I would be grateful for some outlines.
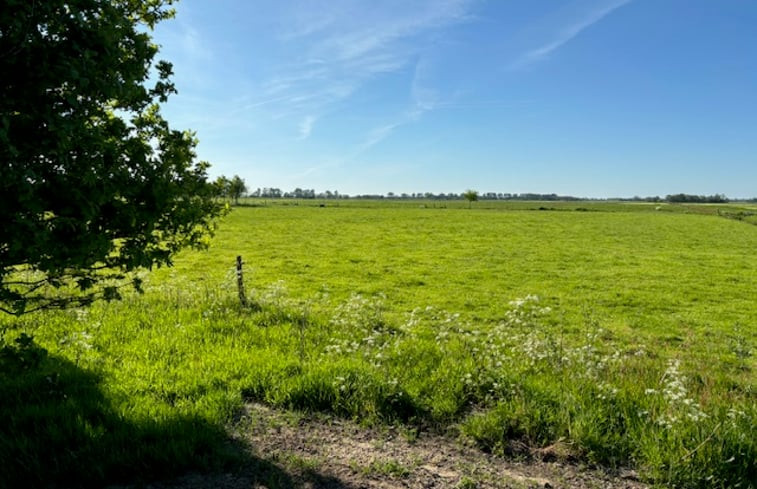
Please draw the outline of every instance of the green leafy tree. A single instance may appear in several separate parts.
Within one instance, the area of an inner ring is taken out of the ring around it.
[[[196,140],[192,132],[172,130],[158,108],[174,90],[171,63],[154,60],[158,48],[151,40],[150,30],[159,22],[172,16],[171,0],[0,0],[0,213],[0,310],[15,314],[42,308],[85,305],[98,298],[117,298],[119,288],[128,282],[140,287],[132,271],[170,264],[175,251],[185,247],[203,247],[222,208],[214,199],[214,189],[206,178],[207,163],[196,161]]]
[[[219,176],[213,183],[214,187],[217,197],[224,198],[228,198],[230,194],[230,190],[231,182],[228,178],[224,176]]]
[[[238,204],[239,199],[246,194],[248,190],[246,186],[245,181],[237,175],[233,176],[229,183],[229,197],[233,200],[235,204]]]
[[[469,202],[469,208],[471,208],[473,202],[478,200],[479,195],[478,191],[469,189],[462,194],[465,199]]]

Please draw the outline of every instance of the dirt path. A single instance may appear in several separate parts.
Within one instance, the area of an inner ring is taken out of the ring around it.
[[[631,470],[614,476],[568,463],[536,461],[518,462],[493,456],[444,437],[423,434],[418,437],[400,429],[368,430],[348,421],[321,416],[313,417],[275,411],[258,404],[249,404],[233,430],[234,438],[249,448],[255,460],[254,466],[238,474],[207,475],[188,475],[172,482],[149,485],[151,489],[198,489],[203,488],[240,489],[273,489],[279,487],[346,489],[441,488],[469,489],[474,488],[550,488],[641,489],[647,487],[638,481]]]

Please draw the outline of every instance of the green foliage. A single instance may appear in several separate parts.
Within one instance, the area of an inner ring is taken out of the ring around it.
[[[0,125],[0,221],[4,230],[0,242],[0,309],[17,315],[34,309],[88,304],[97,297],[116,298],[127,273],[143,267],[170,265],[173,254],[185,246],[202,246],[213,219],[220,211],[206,178],[207,163],[195,162],[195,139],[192,133],[172,130],[158,108],[174,90],[171,63],[154,60],[158,47],[150,41],[149,29],[173,14],[169,1],[103,0],[68,2],[58,0],[35,2],[3,0],[0,9]]]
[[[237,175],[234,175],[230,182],[229,187],[229,193],[230,197],[234,200],[235,204],[238,204],[240,198],[246,194],[247,190],[246,184],[242,178]]]
[[[463,198],[468,201],[469,205],[469,208],[472,203],[473,202],[478,200],[479,195],[478,191],[470,189],[467,189],[462,195]]]
[[[217,197],[224,198],[228,198],[229,196],[231,181],[227,177],[222,175],[216,179],[213,183],[215,192]]]
[[[679,193],[681,194],[668,195],[665,197],[665,201],[677,203],[726,203],[730,201],[724,194],[717,194],[708,196],[704,195],[695,195]]]
[[[374,460],[362,471],[367,475],[375,475],[399,478],[407,477],[411,472],[411,470],[400,462],[392,459],[386,460]]]
[[[239,203],[239,199],[247,193],[247,187],[244,180],[236,174],[230,179],[224,176],[221,176],[216,179],[213,184],[217,196],[228,199],[233,200],[235,205]]]
[[[463,476],[455,487],[457,488],[455,489],[475,489],[479,486],[478,485],[475,481],[467,476]]]

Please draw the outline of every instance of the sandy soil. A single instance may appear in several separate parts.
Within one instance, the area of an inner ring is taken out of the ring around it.
[[[235,441],[244,446],[251,454],[249,467],[232,474],[189,474],[176,480],[146,485],[150,489],[270,489],[292,487],[307,489],[325,488],[334,489],[452,488],[460,489],[543,488],[640,489],[648,487],[638,481],[635,472],[627,470],[611,474],[572,463],[556,449],[542,450],[526,460],[519,461],[490,455],[449,437],[421,433],[417,435],[402,428],[367,429],[351,422],[321,415],[309,416],[273,410],[258,404],[248,404],[238,420],[230,430]]]

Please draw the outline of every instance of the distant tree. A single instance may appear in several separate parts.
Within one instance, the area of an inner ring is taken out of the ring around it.
[[[261,192],[260,197],[267,198],[280,198],[283,196],[283,192],[278,188],[263,188]]]
[[[231,181],[225,176],[219,176],[213,183],[213,184],[217,197],[224,198],[229,198],[230,192]]]
[[[229,197],[233,200],[235,205],[238,204],[240,198],[246,194],[248,190],[246,186],[245,182],[242,178],[235,174],[229,182],[228,193]]]
[[[37,309],[86,305],[98,298],[118,298],[120,287],[130,282],[139,289],[140,282],[130,271],[169,264],[180,248],[205,246],[205,234],[213,228],[213,219],[223,211],[205,174],[209,164],[196,161],[196,140],[192,132],[172,130],[160,112],[160,105],[174,92],[171,63],[154,59],[158,49],[149,32],[159,22],[172,16],[171,0],[4,1],[0,2],[0,222],[0,310],[17,315]]]
[[[468,189],[462,194],[463,198],[467,200],[469,203],[469,208],[471,208],[473,202],[478,200],[479,195],[478,191],[470,189]]]

